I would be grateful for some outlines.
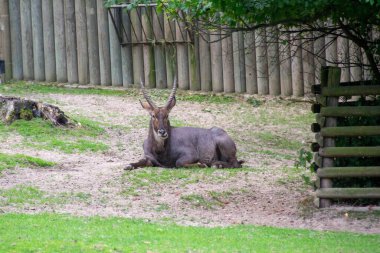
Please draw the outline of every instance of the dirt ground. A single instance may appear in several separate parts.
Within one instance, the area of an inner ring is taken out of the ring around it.
[[[147,132],[148,115],[140,106],[136,97],[97,96],[93,95],[52,95],[32,95],[31,98],[56,104],[69,115],[80,115],[101,123],[106,128],[107,134],[101,140],[111,147],[107,152],[99,153],[67,154],[57,151],[38,150],[15,145],[21,137],[12,135],[4,140],[0,148],[0,152],[13,154],[22,153],[58,163],[50,168],[19,168],[3,171],[0,177],[0,189],[9,189],[18,185],[28,185],[36,187],[52,196],[60,196],[64,193],[69,193],[73,196],[80,193],[86,198],[72,198],[68,201],[39,204],[11,205],[0,206],[0,212],[19,212],[28,213],[51,212],[88,216],[92,215],[140,218],[158,222],[171,221],[184,225],[223,226],[238,224],[248,224],[324,230],[338,230],[371,233],[380,233],[380,217],[367,210],[372,207],[363,207],[360,212],[351,212],[339,206],[322,210],[315,208],[313,204],[313,188],[302,181],[301,172],[292,170],[296,156],[296,151],[283,148],[265,146],[266,152],[261,152],[263,146],[258,138],[263,131],[275,133],[275,136],[288,139],[306,147],[314,139],[309,130],[310,123],[286,123],[286,128],[272,119],[286,113],[298,118],[307,117],[310,105],[306,103],[294,103],[283,110],[284,103],[267,102],[257,108],[245,102],[225,104],[214,104],[179,101],[170,116],[181,124],[205,127],[219,126],[225,128],[237,142],[239,153],[239,159],[245,159],[247,168],[235,172],[231,170],[187,170],[182,173],[159,168],[138,170],[126,172],[122,169],[127,163],[135,161],[142,156],[142,144]],[[262,113],[263,107],[268,107],[265,115],[257,122],[250,116]]]

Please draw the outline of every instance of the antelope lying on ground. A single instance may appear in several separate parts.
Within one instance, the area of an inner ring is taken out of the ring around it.
[[[215,127],[208,129],[189,127],[171,127],[170,122],[168,117],[171,110],[176,104],[175,93],[176,95],[176,82],[175,80],[171,93],[165,106],[161,107],[157,107],[145,90],[143,82],[141,88],[146,102],[139,101],[143,108],[148,111],[151,117],[148,137],[145,141],[143,146],[144,150],[144,158],[137,162],[126,165],[125,170],[131,170],[140,167],[154,166],[170,168],[177,167],[207,167],[230,168],[240,168],[243,161],[238,161],[236,157],[236,146],[234,142],[230,137],[223,129]]]

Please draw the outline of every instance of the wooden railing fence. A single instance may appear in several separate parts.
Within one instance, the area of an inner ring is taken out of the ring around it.
[[[376,96],[380,95],[380,83],[364,82],[340,83],[341,69],[337,67],[324,67],[321,73],[321,84],[313,86],[312,90],[316,95],[317,99],[317,103],[312,106],[312,110],[316,115],[316,119],[317,123],[312,123],[311,130],[316,133],[316,142],[311,145],[312,152],[316,152],[314,156],[314,162],[318,169],[317,171],[318,179],[317,184],[318,188],[316,195],[319,199],[319,207],[329,207],[334,199],[346,199],[371,198],[380,199],[380,188],[335,188],[331,179],[338,178],[358,178],[367,177],[375,179],[380,177],[380,145],[374,146],[364,146],[357,144],[342,147],[336,145],[336,138],[341,137],[351,137],[355,138],[380,136],[380,125],[364,125],[365,120],[359,117],[375,117],[380,118],[380,106],[360,106],[351,101],[339,100],[340,97],[365,96],[371,95]],[[375,166],[368,165],[340,167],[335,165],[337,158],[343,158],[348,159],[353,157],[367,158],[375,158]],[[358,121],[363,123],[353,126],[337,126],[338,120],[346,117],[358,117]]]

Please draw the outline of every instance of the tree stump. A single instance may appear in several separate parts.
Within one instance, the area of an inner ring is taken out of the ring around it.
[[[17,97],[5,96],[0,96],[0,118],[4,123],[9,124],[18,119],[30,120],[35,117],[39,117],[49,121],[56,125],[63,125],[67,126],[73,124],[65,114],[56,106],[44,103]]]

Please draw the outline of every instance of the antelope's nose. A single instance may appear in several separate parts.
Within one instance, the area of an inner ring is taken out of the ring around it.
[[[161,136],[165,136],[167,134],[165,129],[159,129],[158,132]]]

